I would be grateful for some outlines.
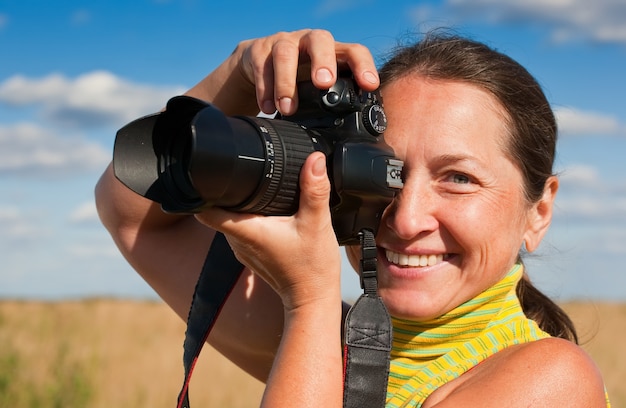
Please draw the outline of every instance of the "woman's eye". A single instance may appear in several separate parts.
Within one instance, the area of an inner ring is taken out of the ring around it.
[[[470,178],[466,175],[456,173],[458,174],[452,174],[450,178],[453,183],[460,184],[467,184],[471,183],[471,182]]]

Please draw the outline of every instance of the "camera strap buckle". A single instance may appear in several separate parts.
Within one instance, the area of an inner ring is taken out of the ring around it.
[[[370,231],[365,229],[359,232],[359,236],[361,247],[361,251],[362,257],[360,263],[360,281],[361,287],[366,294],[377,295],[377,250],[374,238],[374,234]]]

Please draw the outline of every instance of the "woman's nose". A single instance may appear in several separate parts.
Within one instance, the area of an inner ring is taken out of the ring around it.
[[[422,234],[434,231],[438,228],[439,223],[435,215],[436,211],[436,197],[434,192],[426,186],[418,186],[413,183],[409,184],[405,183],[403,190],[396,196],[383,215],[383,221],[386,227],[393,232],[400,238],[405,240],[409,240]]]

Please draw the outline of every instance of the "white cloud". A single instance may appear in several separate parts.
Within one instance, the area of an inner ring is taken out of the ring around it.
[[[138,117],[160,110],[171,97],[184,92],[184,87],[167,86],[159,87],[134,83],[120,78],[109,72],[103,71],[95,71],[72,78],[68,78],[60,74],[51,74],[42,78],[28,78],[21,75],[10,77],[0,84],[0,103],[16,106],[41,106],[44,117],[58,123],[77,126],[120,126]]]
[[[562,187],[563,185],[580,186],[590,186],[597,185],[600,181],[599,172],[595,167],[583,164],[577,165],[570,165],[560,172],[559,177]]]
[[[69,216],[69,222],[77,224],[99,222],[99,218],[97,212],[96,206],[94,201],[90,201],[81,204],[72,211]]]
[[[621,255],[626,255],[626,245],[623,244],[626,242],[626,230],[623,225],[618,225],[613,228],[606,228],[601,230],[602,237],[602,241],[600,247],[604,252],[616,254]]]
[[[568,107],[559,107],[555,109],[555,113],[559,127],[559,131],[561,135],[583,135],[626,136],[626,124],[620,123],[618,118],[610,115],[596,112],[584,111],[579,109]]]
[[[0,207],[0,225],[5,225],[5,224],[14,222],[19,219],[19,216],[20,212],[18,208],[14,207]]]
[[[50,235],[50,230],[42,222],[42,216],[39,214],[27,213],[19,208],[11,206],[0,206],[0,243],[3,248],[7,250],[7,246],[20,245],[26,241],[30,241],[36,238],[42,238]]]
[[[572,221],[589,221],[593,223],[609,222],[612,226],[621,226],[626,230],[626,190],[623,185],[616,184],[605,179],[600,173],[596,167],[585,164],[571,164],[559,173],[560,184],[559,193],[557,194],[555,216]]]
[[[619,186],[608,184],[602,180],[599,174],[592,168],[588,166],[574,166],[565,170],[561,176],[561,188],[556,200],[555,216],[571,220],[598,222],[609,222],[612,226],[622,225],[626,230],[626,192]]]
[[[567,197],[559,200],[557,197],[557,202],[559,210],[564,215],[570,217],[599,220],[608,220],[612,222],[622,221],[626,221],[626,197],[612,197],[608,200],[606,196],[579,196],[577,197]]]
[[[626,27],[624,20],[626,13],[626,3],[622,0],[595,0],[591,2],[587,0],[447,0],[441,13],[449,19],[463,20],[472,19],[478,19],[494,23],[527,23],[535,25],[539,23],[548,23],[552,28],[552,39],[559,42],[577,39],[583,39],[600,42],[626,43]]]
[[[116,246],[111,242],[107,242],[105,243],[95,243],[91,245],[87,244],[76,244],[69,246],[65,250],[70,257],[84,258],[89,260],[98,259],[104,259],[111,258],[116,259],[121,257],[120,253]]]
[[[5,28],[8,24],[9,19],[7,15],[5,14],[0,13],[0,30]]]
[[[75,137],[59,136],[55,133],[35,125],[23,123],[9,126],[0,126],[0,174],[10,174],[31,175],[43,177],[50,176],[64,176],[74,174],[82,174],[89,171],[101,171],[111,159],[111,153],[101,145],[83,138]]]

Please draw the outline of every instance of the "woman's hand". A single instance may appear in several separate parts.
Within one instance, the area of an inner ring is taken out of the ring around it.
[[[300,173],[300,184],[301,190],[298,212],[292,216],[265,216],[228,212],[218,208],[211,208],[196,216],[199,221],[210,227],[225,233],[233,250],[240,261],[260,275],[281,297],[286,309],[290,310],[319,301],[327,301],[331,299],[340,308],[340,252],[333,229],[329,207],[330,183],[326,173],[325,158],[322,153],[315,152],[305,162]]]
[[[283,32],[262,38],[242,41],[225,62],[188,92],[189,95],[212,102],[227,114],[256,114],[260,110],[265,113],[272,114],[278,109],[283,115],[290,115],[296,112],[298,103],[296,84],[297,80],[310,79],[319,89],[327,89],[336,82],[338,69],[350,69],[359,86],[364,90],[372,91],[379,87],[379,79],[372,55],[366,47],[359,44],[336,42],[329,31],[305,29],[293,32]]]
[[[196,216],[201,222],[226,234],[239,259],[267,281],[281,296],[286,307],[296,307],[303,302],[311,301],[317,289],[328,289],[329,279],[339,282],[340,256],[330,217],[329,206],[330,187],[321,153],[315,153],[303,166],[300,177],[301,187],[300,208],[293,217],[264,217],[247,214],[234,214],[214,208]],[[277,108],[284,115],[294,114],[297,109],[297,81],[308,78],[320,89],[328,88],[336,82],[338,69],[350,68],[360,88],[371,90],[378,88],[379,82],[373,58],[368,49],[362,45],[337,42],[328,31],[307,29],[293,32],[282,32],[264,38],[242,41],[230,57],[195,89],[209,89],[208,83],[216,83],[218,101],[224,101],[228,94],[232,105],[254,92],[256,106],[266,113],[273,113]],[[233,87],[241,92],[229,92]]]
[[[315,152],[305,161],[300,174],[301,193],[298,212],[292,216],[279,217],[232,213],[216,208],[210,209],[196,216],[203,223],[226,234],[230,244],[240,261],[252,269],[266,281],[280,296],[284,306],[284,326],[279,347],[273,363],[262,402],[261,407],[293,407],[293,390],[298,389],[298,403],[302,406],[340,407],[342,402],[341,305],[340,272],[340,258],[339,249],[332,226],[329,208],[330,183],[326,173],[325,158],[322,153]]]
[[[297,109],[296,83],[298,79],[310,78],[314,85],[321,89],[327,89],[334,84],[337,78],[338,65],[342,68],[347,66],[353,73],[357,82],[363,89],[373,90],[378,87],[379,81],[372,56],[367,48],[359,44],[338,43],[328,31],[307,29],[288,33],[279,33],[265,38],[244,42],[239,46],[244,48],[241,67],[246,78],[255,85],[258,105],[264,113],[272,113],[277,109],[284,115],[294,114]],[[303,72],[302,65],[308,68],[309,72]]]

